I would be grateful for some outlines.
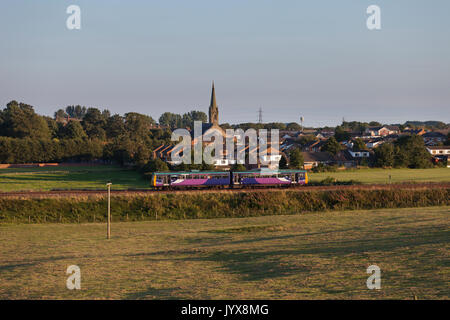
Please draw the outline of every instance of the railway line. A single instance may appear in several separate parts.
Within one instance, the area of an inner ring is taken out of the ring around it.
[[[450,188],[450,182],[446,183],[411,183],[389,184],[346,185],[316,186],[300,186],[278,187],[235,188],[233,189],[226,188],[220,189],[210,189],[204,188],[180,190],[155,190],[149,189],[127,190],[111,190],[111,196],[136,196],[156,194],[160,194],[213,193],[231,193],[254,192],[270,192],[282,190],[289,190],[301,192],[314,191],[330,191],[354,189],[359,190],[367,190],[398,189],[415,189],[438,188]],[[41,198],[64,197],[84,197],[89,196],[98,197],[106,195],[106,190],[77,190],[29,191],[0,192],[0,198]]]

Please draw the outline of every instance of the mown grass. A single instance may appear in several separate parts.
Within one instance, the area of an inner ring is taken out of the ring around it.
[[[113,184],[115,189],[144,188],[149,188],[148,180],[144,179],[142,175],[133,170],[123,168],[119,166],[106,166],[88,166],[66,167],[17,168],[0,169],[0,191],[24,191],[33,190],[48,191],[54,189],[106,189],[105,184],[110,180]]]
[[[343,211],[307,214],[222,219],[132,222],[114,222],[112,226],[112,240],[105,240],[106,229],[104,223],[78,224],[0,225],[0,299],[265,299],[411,299],[414,295],[421,299],[450,299],[450,290],[448,284],[450,273],[449,248],[450,230],[449,207],[387,209],[368,211]],[[69,265],[78,265],[81,269],[81,291],[71,291],[64,287],[68,276],[64,273]],[[367,267],[374,264],[381,268],[382,290],[368,290],[366,286]]]
[[[413,169],[402,168],[400,169],[392,169],[371,168],[367,169],[352,169],[333,172],[309,173],[310,180],[314,182],[319,182],[328,177],[331,177],[339,181],[355,180],[365,184],[385,184],[390,182],[392,183],[415,182],[450,182],[450,168]],[[389,176],[391,176],[391,180],[389,180]]]

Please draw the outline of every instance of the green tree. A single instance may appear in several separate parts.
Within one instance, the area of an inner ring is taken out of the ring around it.
[[[125,129],[125,122],[124,117],[123,117],[118,114],[116,114],[107,119],[106,128],[105,127],[107,137],[110,138],[115,138],[121,135],[125,134],[126,130]]]
[[[150,127],[156,123],[152,117],[137,113],[131,112],[125,114],[125,127],[129,135],[134,138],[141,138],[148,137],[150,133]]]
[[[106,133],[104,128],[106,123],[106,119],[100,110],[96,108],[88,108],[82,122],[82,126],[83,126],[85,131],[90,138],[97,138],[101,140],[106,140]]]
[[[143,169],[146,172],[162,172],[169,171],[169,167],[168,166],[165,162],[158,158],[150,160],[149,160]]]
[[[178,114],[175,114],[170,112],[166,112],[162,114],[159,119],[159,124],[163,125],[168,126],[173,129],[182,127],[182,116]]]
[[[396,150],[396,165],[401,166],[407,166],[411,168],[427,168],[432,166],[431,157],[425,146],[424,142],[422,137],[417,135],[412,135],[410,136],[403,136],[398,139],[395,143],[397,147]]]
[[[286,158],[283,154],[282,156],[279,163],[279,168],[282,169],[287,169],[288,167],[288,163]]]
[[[65,126],[61,128],[62,132],[60,135],[62,138],[73,139],[82,139],[87,138],[87,136],[83,128],[83,127],[79,121],[73,120],[75,121],[69,121]]]
[[[325,151],[330,153],[334,155],[336,155],[342,148],[338,141],[333,137],[330,137],[321,148],[321,151]]]
[[[33,107],[29,105],[15,101],[10,101],[2,112],[1,118],[2,118],[1,128],[0,132],[6,136],[18,138],[23,138],[28,137],[34,139],[49,139],[51,135],[47,122],[43,117],[35,113]]]
[[[379,167],[392,167],[394,166],[395,158],[395,151],[394,146],[390,143],[385,143],[380,146],[376,148],[375,149],[375,165]]]
[[[302,169],[304,164],[304,160],[303,155],[300,150],[296,148],[297,149],[292,150],[289,155],[290,160],[289,163],[289,168],[294,169]]]
[[[194,126],[194,121],[200,121],[204,123],[208,122],[208,118],[205,113],[201,111],[196,111],[194,110],[187,113],[183,114],[182,119],[182,127],[188,127],[193,128]]]
[[[351,133],[345,130],[340,126],[337,126],[335,130],[335,134],[334,136],[335,140],[340,141],[338,142],[346,141],[350,140],[351,136]]]
[[[366,144],[364,142],[361,138],[358,138],[353,141],[353,149],[354,151],[358,151],[367,150]]]

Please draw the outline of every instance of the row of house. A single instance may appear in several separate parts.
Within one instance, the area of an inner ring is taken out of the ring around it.
[[[368,128],[362,133],[350,133],[351,139],[340,143],[344,149],[335,155],[326,152],[322,152],[322,148],[329,138],[336,133],[331,130],[325,130],[305,129],[297,132],[289,131],[281,131],[279,136],[281,137],[280,142],[276,147],[267,141],[268,149],[260,150],[259,144],[251,149],[248,145],[242,150],[238,150],[235,143],[233,157],[229,157],[225,145],[220,152],[218,159],[214,161],[214,167],[229,168],[237,163],[245,165],[249,169],[267,167],[274,169],[278,169],[279,161],[293,150],[299,148],[303,154],[305,168],[309,169],[322,164],[326,165],[333,164],[340,166],[351,167],[367,163],[374,153],[373,149],[387,142],[393,142],[402,135],[418,134],[422,136],[431,155],[447,160],[449,152],[448,147],[437,147],[448,138],[443,132],[427,132],[423,129],[405,128],[401,130],[396,126],[377,126]],[[200,138],[204,141],[203,137],[212,136],[216,133],[223,137],[228,138],[225,131],[219,125],[219,111],[216,101],[215,90],[213,82],[209,112],[209,123],[202,124],[202,131],[200,136],[195,136],[191,130],[191,139],[192,147],[198,143]],[[177,163],[173,159],[180,155],[181,150],[172,144],[158,146],[153,152],[153,158],[159,158],[173,165]],[[352,140],[362,138],[368,150],[354,150]],[[256,155],[257,164],[249,164],[250,155]],[[266,153],[262,159],[258,156],[262,150]],[[310,141],[301,143],[306,135]],[[210,142],[203,142],[204,147]],[[238,153],[245,152],[244,156]]]

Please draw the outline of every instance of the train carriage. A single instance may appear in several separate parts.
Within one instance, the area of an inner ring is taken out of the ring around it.
[[[307,184],[308,180],[307,172],[304,170],[257,170],[259,171],[254,171],[232,172],[232,185],[250,186],[261,185],[261,186],[268,185],[292,185]]]
[[[151,186],[158,188],[167,187],[187,187],[207,187],[228,186],[230,183],[230,172],[209,172],[191,171],[189,172],[163,172],[153,173],[151,179]]]

